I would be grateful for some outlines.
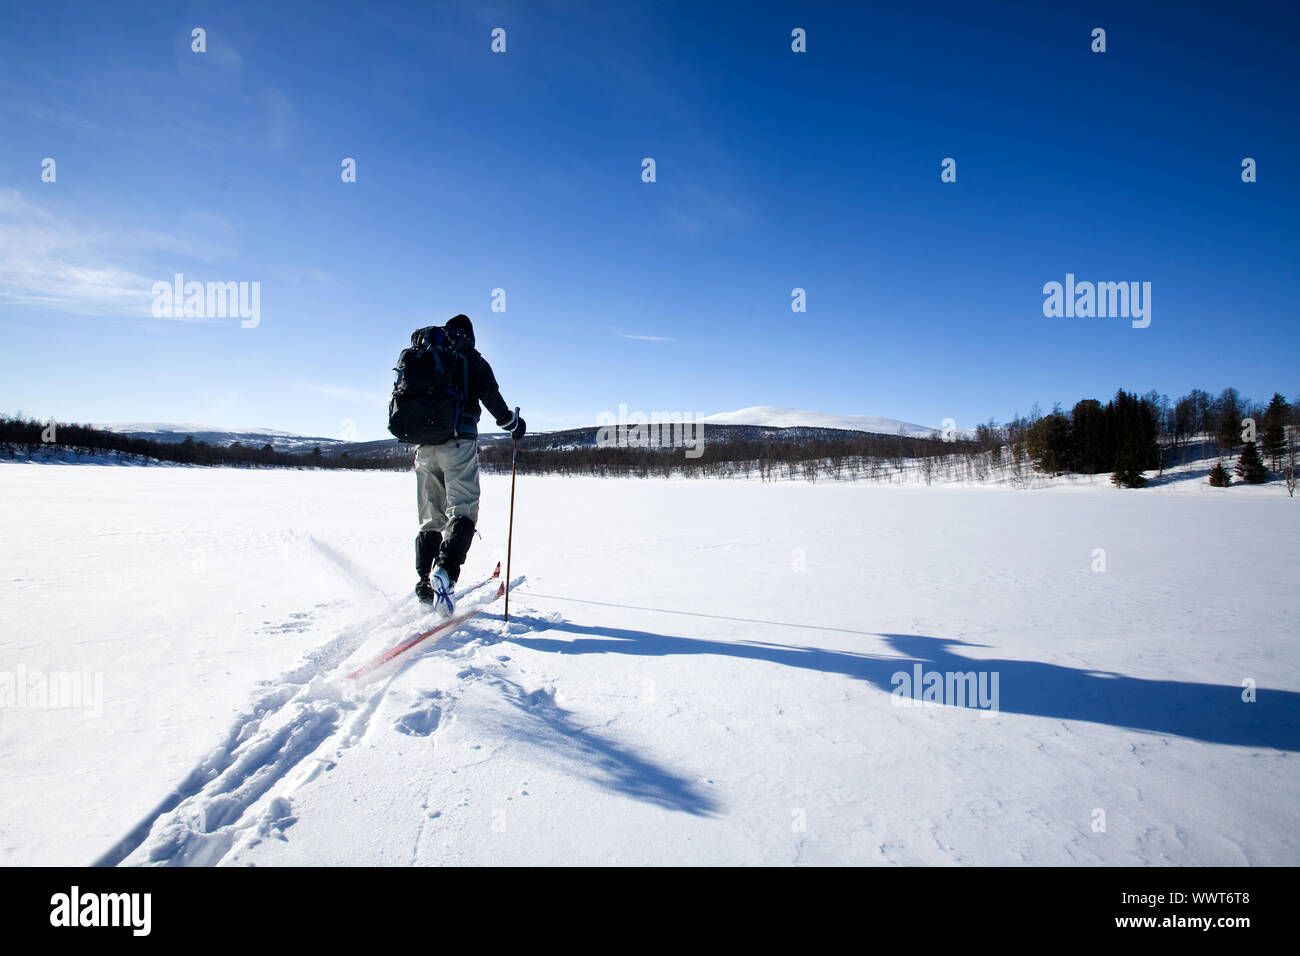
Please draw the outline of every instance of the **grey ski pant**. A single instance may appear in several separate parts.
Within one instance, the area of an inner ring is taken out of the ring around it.
[[[480,495],[477,443],[474,439],[454,438],[442,444],[416,446],[415,466],[420,527],[422,531],[446,532],[455,519],[464,517],[477,524]]]

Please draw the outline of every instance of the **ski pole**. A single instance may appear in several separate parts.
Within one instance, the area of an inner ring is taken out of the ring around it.
[[[504,621],[508,623],[509,617],[510,564],[512,549],[513,527],[513,515],[515,495],[515,480],[518,452],[518,439],[513,442],[511,491],[506,571]],[[518,417],[519,408],[516,408],[515,413]]]

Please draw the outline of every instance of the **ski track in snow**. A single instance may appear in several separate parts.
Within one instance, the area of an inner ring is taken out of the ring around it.
[[[447,654],[496,639],[491,616],[471,619],[448,633],[415,647],[355,683],[344,676],[358,663],[425,627],[424,613],[412,596],[381,613],[349,625],[323,644],[304,653],[300,664],[268,684],[229,729],[224,738],[133,831],[99,859],[94,865],[218,865],[236,848],[270,838],[284,839],[284,830],[293,825],[292,794],[334,768],[347,752],[361,743],[395,678],[425,654]],[[412,711],[399,720],[399,731],[416,736],[429,736],[438,728],[448,702],[439,690],[429,696],[444,703]],[[335,551],[307,535],[308,540],[347,573],[365,578]],[[462,610],[492,603],[481,588]],[[516,575],[511,584],[512,591],[526,579]],[[461,674],[475,677],[480,673],[472,667]]]

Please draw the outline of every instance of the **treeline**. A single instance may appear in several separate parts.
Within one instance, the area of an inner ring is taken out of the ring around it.
[[[1173,402],[1153,392],[1141,396],[1121,390],[1105,406],[1095,399],[1080,400],[1067,415],[1058,404],[1049,415],[1032,414],[1025,429],[1026,452],[1038,470],[1048,474],[1086,474],[1111,473],[1113,482],[1126,488],[1145,485],[1144,470],[1161,471],[1176,461],[1196,439],[1209,439],[1220,456],[1240,456],[1235,470],[1242,479],[1255,484],[1268,479],[1267,461],[1275,472],[1285,473],[1291,466],[1286,428],[1300,425],[1299,411],[1276,392],[1267,405],[1243,399],[1235,388],[1227,388],[1216,397],[1197,389]],[[1008,438],[992,423],[981,428],[996,439]]]
[[[724,476],[799,477],[814,481],[819,477],[859,477],[869,461],[894,463],[900,470],[907,461],[979,452],[975,441],[846,433],[843,439],[814,439],[797,442],[739,441],[701,443],[698,457],[688,457],[683,447],[656,447],[634,444],[604,447],[587,445],[556,449],[524,439],[519,448],[529,474],[598,476],[602,477],[720,477]],[[480,447],[480,468],[490,472],[510,472],[513,447],[503,443]]]
[[[1146,399],[1121,390],[1105,406],[1093,398],[1079,401],[1068,416],[1058,409],[1032,423],[1027,432],[1027,453],[1039,470],[1051,474],[1070,472],[1082,474],[1112,473],[1117,484],[1132,488],[1145,482],[1141,472],[1150,469],[1160,469],[1162,464],[1161,448],[1158,438],[1158,409]]]
[[[973,439],[912,438],[847,433],[845,438],[777,442],[737,440],[703,443],[699,457],[688,457],[682,447],[650,447],[634,442],[612,448],[579,444],[553,448],[526,438],[520,445],[522,467],[533,474],[609,477],[738,477],[870,480],[878,481],[1003,480],[1021,488],[1029,483],[1032,475],[1109,474],[1118,486],[1139,487],[1146,483],[1146,473],[1215,455],[1240,455],[1233,470],[1244,482],[1265,482],[1270,471],[1284,475],[1289,490],[1295,491],[1295,442],[1288,444],[1287,429],[1300,425],[1300,410],[1278,393],[1266,404],[1246,400],[1230,387],[1215,397],[1197,389],[1173,402],[1153,391],[1142,395],[1122,390],[1106,403],[1084,398],[1067,413],[1058,406],[1046,416],[1037,408],[1002,425],[992,420],[976,427]],[[479,458],[485,472],[509,472],[511,463],[510,444],[483,445]],[[1216,472],[1214,483],[1231,482]]]
[[[183,442],[173,443],[126,435],[81,424],[43,422],[10,415],[0,415],[0,453],[7,457],[35,457],[52,449],[64,449],[75,455],[112,454],[123,460],[145,462],[150,460],[208,466],[215,465],[374,470],[408,470],[411,466],[411,452],[399,446],[387,452],[364,457],[350,457],[348,453],[328,454],[317,447],[308,453],[276,451],[270,444],[246,444],[235,442],[228,446],[211,445],[188,436]]]
[[[938,433],[922,438],[843,432],[844,437],[734,438],[701,442],[694,457],[685,448],[648,445],[617,432],[618,444],[554,446],[554,436],[527,436],[520,444],[522,466],[531,474],[612,477],[759,477],[763,479],[910,481],[958,480],[971,481],[1004,480],[1022,488],[1033,475],[1108,474],[1121,487],[1141,487],[1146,473],[1213,456],[1238,458],[1231,470],[1221,463],[1210,474],[1212,485],[1230,485],[1233,475],[1249,484],[1267,481],[1271,473],[1281,474],[1294,495],[1300,437],[1300,409],[1276,392],[1267,404],[1249,401],[1231,387],[1215,396],[1196,389],[1174,402],[1152,391],[1141,396],[1120,389],[1107,403],[1084,398],[1067,413],[1058,405],[1046,416],[1037,408],[1002,425],[992,420],[977,427],[973,439],[944,440]],[[50,449],[188,464],[410,471],[413,446],[397,444],[356,453],[278,452],[269,444],[216,446],[188,437],[178,444],[131,436],[83,425],[46,423],[0,414],[0,457],[34,457]],[[480,445],[480,465],[487,472],[510,472],[512,447],[507,441]]]

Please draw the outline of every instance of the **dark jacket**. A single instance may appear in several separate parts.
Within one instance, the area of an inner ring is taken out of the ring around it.
[[[497,424],[503,426],[509,422],[513,415],[502,396],[490,365],[473,346],[473,339],[469,337],[469,343],[464,350],[467,360],[469,388],[462,406],[461,417],[457,435],[463,438],[477,438],[479,421],[481,416],[480,402],[485,406]]]

